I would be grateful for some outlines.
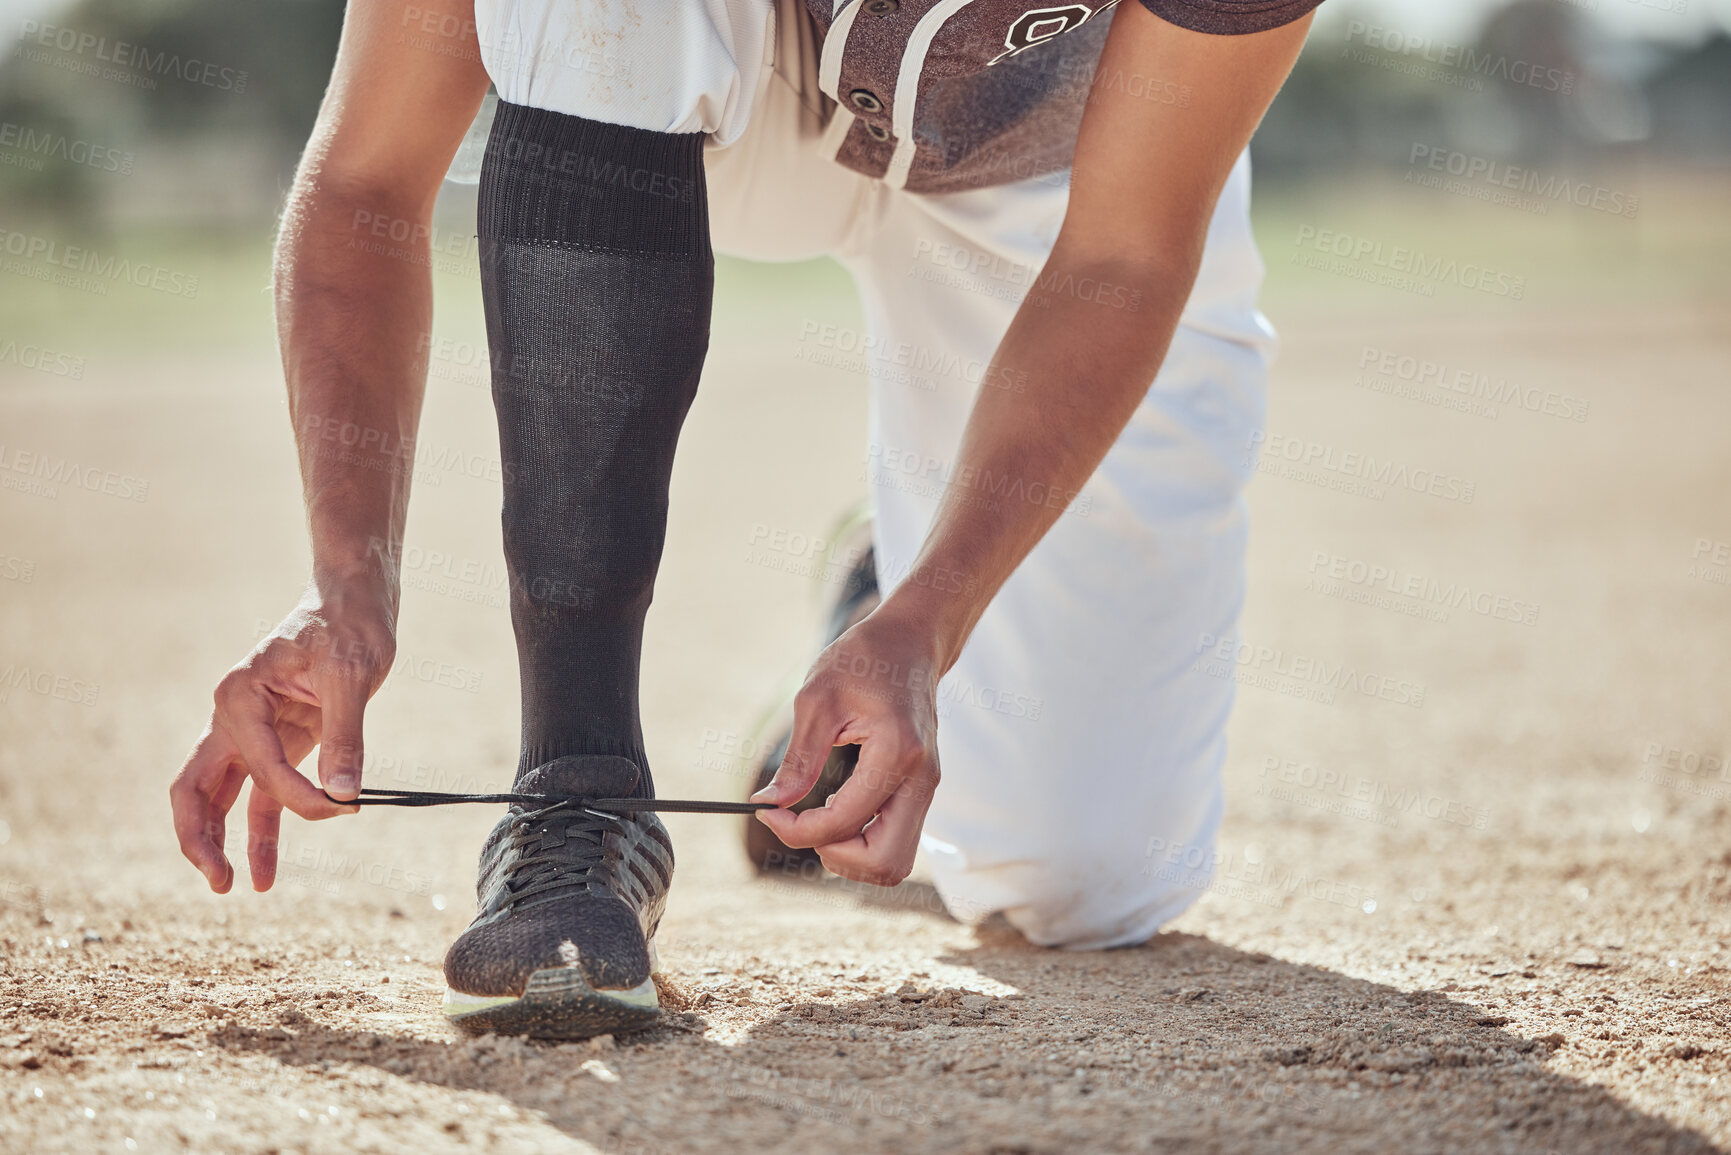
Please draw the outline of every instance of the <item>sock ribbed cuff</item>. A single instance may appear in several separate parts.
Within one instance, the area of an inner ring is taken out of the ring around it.
[[[640,744],[597,737],[551,741],[525,746],[515,776],[515,783],[520,784],[525,776],[533,770],[561,758],[603,755],[624,757],[634,763],[641,773],[639,792],[642,797],[654,797],[654,785],[646,753]]]
[[[492,179],[483,181],[478,220],[483,238],[494,243],[538,243],[607,251],[709,259],[711,253],[703,162],[704,133],[669,134],[594,121],[557,112],[500,102],[483,161]]]

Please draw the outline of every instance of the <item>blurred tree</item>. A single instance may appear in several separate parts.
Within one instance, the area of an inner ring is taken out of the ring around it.
[[[1519,164],[1556,162],[1568,167],[1628,162],[1636,150],[1651,149],[1698,158],[1731,156],[1731,39],[1720,33],[1691,49],[1611,38],[1579,9],[1551,0],[1518,0],[1493,12],[1469,46],[1426,40],[1388,27],[1373,7],[1350,8],[1311,40],[1252,144],[1258,174],[1263,180],[1344,175],[1355,167],[1406,166],[1413,145],[1423,143]],[[1382,26],[1390,37],[1342,36],[1353,22]]]
[[[0,143],[0,187],[7,213],[49,217],[90,230],[118,218],[254,222],[275,213],[317,110],[341,30],[343,0],[81,0],[51,19],[54,25],[100,40],[109,59],[20,40],[0,68],[0,129],[131,153],[127,175]],[[1398,66],[1428,64],[1424,48],[1402,54],[1348,40],[1340,32],[1351,19],[1382,23],[1374,4],[1362,4],[1313,38],[1252,146],[1261,178],[1347,175],[1356,168],[1404,165],[1419,142],[1520,162],[1563,157],[1584,163],[1650,141],[1670,155],[1723,158],[1731,154],[1731,40],[1721,33],[1690,51],[1609,42],[1580,10],[1553,0],[1519,0],[1493,13],[1470,48],[1482,70],[1446,64],[1415,70]],[[159,71],[164,59],[199,60],[246,76],[242,92]],[[1570,76],[1568,87],[1518,83],[1534,67]],[[109,63],[121,41],[147,53],[143,64]],[[104,64],[123,74],[118,80],[74,70]]]
[[[1646,87],[1652,109],[1654,144],[1673,157],[1721,163],[1731,160],[1731,37],[1719,31],[1693,51],[1673,58],[1651,78]]]
[[[134,174],[122,182],[99,166],[51,160],[34,171],[27,165],[0,166],[9,209],[97,224],[94,215],[122,207],[149,215],[194,214],[217,199],[239,211],[250,198],[252,215],[269,215],[286,180],[311,127],[333,61],[343,13],[343,0],[86,0],[38,23],[99,40],[100,47],[62,49],[23,36],[0,69],[0,120],[37,135],[60,133],[69,140],[135,154]],[[190,182],[222,179],[211,154],[227,154],[233,161],[235,188],[256,191],[240,201],[215,189],[196,190]],[[202,70],[176,73],[172,65],[192,61],[215,65],[218,72],[207,81]],[[106,68],[121,79],[76,70],[93,67]],[[178,176],[187,186],[174,195]]]

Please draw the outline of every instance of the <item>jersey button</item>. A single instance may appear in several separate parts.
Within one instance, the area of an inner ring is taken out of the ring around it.
[[[849,94],[849,100],[858,109],[869,114],[881,113],[884,109],[883,102],[872,92],[865,89],[854,89]]]

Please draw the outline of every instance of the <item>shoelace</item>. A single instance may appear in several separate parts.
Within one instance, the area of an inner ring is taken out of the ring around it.
[[[593,809],[572,800],[560,800],[516,817],[509,840],[514,851],[520,852],[505,870],[505,885],[510,894],[509,904],[514,906],[535,895],[588,884],[589,874],[606,859],[605,834],[622,831],[624,815]]]
[[[356,799],[340,800],[324,795],[334,802],[345,805],[383,805],[417,807],[452,804],[495,803],[547,807],[557,804],[573,805],[614,816],[646,811],[713,814],[747,814],[777,807],[773,803],[627,798],[601,798],[585,796],[561,796],[521,793],[451,793],[363,788]]]
[[[620,829],[626,815],[644,811],[727,814],[773,809],[775,804],[688,800],[559,796],[519,793],[451,793],[364,788],[349,804],[419,807],[470,803],[503,803],[533,807],[517,817],[510,837],[513,849],[524,852],[505,870],[512,907],[537,894],[586,885],[590,874],[606,857],[605,834]]]

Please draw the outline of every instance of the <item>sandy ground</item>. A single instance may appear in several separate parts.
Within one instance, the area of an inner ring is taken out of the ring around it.
[[[7,690],[0,722],[0,1148],[13,1151],[945,1151],[1687,1151],[1731,1148],[1731,775],[1703,763],[1731,750],[1731,586],[1711,547],[1731,539],[1727,297],[1571,294],[1560,275],[1518,308],[1452,291],[1426,301],[1291,271],[1279,234],[1268,246],[1284,349],[1269,430],[1472,482],[1470,504],[1399,488],[1363,496],[1272,467],[1251,488],[1256,531],[1246,642],[1285,655],[1242,667],[1218,880],[1174,927],[1143,948],[1096,954],[1042,952],[1000,926],[960,927],[913,885],[884,898],[847,886],[749,878],[732,819],[671,816],[681,866],[661,941],[669,1016],[645,1035],[564,1046],[454,1036],[438,1015],[441,952],[468,919],[474,851],[491,811],[378,813],[285,831],[286,866],[275,892],[212,897],[176,853],[164,793],[220,674],[294,598],[305,568],[296,491],[269,338],[92,357],[80,383],[0,366],[0,441],[149,480],[144,502],[78,490],[0,492],[0,669],[56,675]],[[742,792],[755,717],[811,651],[818,594],[799,548],[761,548],[779,532],[814,535],[862,491],[860,375],[811,363],[807,322],[857,323],[831,277],[778,292],[732,269],[707,381],[680,459],[671,539],[647,653],[646,728],[664,793],[728,798]],[[437,364],[424,443],[450,452],[424,466],[412,519],[402,661],[369,716],[370,781],[453,789],[504,783],[515,752],[515,672],[500,584],[496,485],[464,470],[494,457],[486,398],[456,345]],[[1589,402],[1583,421],[1506,406],[1487,416],[1381,391],[1359,372],[1366,346],[1427,357]],[[1404,703],[1342,692],[1322,701],[1288,671],[1296,657],[1371,670],[1408,686]],[[1359,562],[1476,593],[1451,611],[1354,582]],[[472,283],[448,292],[440,332],[472,341]]]

